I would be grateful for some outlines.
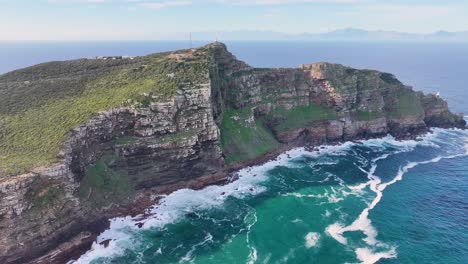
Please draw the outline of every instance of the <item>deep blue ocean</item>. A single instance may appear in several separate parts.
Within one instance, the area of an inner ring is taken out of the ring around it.
[[[433,133],[423,136],[419,140],[397,141],[390,136],[384,138],[324,147],[318,151],[310,152],[300,148],[292,150],[263,165],[238,171],[239,179],[223,186],[212,186],[198,191],[180,190],[162,198],[161,203],[151,208],[152,216],[144,220],[129,217],[113,219],[110,229],[101,234],[97,242],[112,239],[107,248],[97,243],[75,263],[355,263],[380,263],[384,264],[417,263],[468,264],[468,132],[460,130],[434,129]],[[228,48],[239,58],[254,66],[271,67],[293,67],[303,63],[322,61],[335,62],[354,67],[376,69],[393,73],[401,80],[419,90],[438,93],[449,101],[452,111],[468,113],[466,81],[468,76],[468,45],[458,44],[386,43],[351,43],[227,42]],[[0,43],[0,72],[51,60],[60,60],[101,55],[137,55],[189,47],[188,43],[156,42],[41,43]],[[136,223],[143,223],[142,229],[137,227]]]

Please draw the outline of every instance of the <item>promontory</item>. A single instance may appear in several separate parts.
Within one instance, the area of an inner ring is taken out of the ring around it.
[[[360,70],[329,63],[304,64],[297,68],[254,68],[235,58],[222,43],[215,43],[199,48],[135,57],[103,57],[41,64],[0,75],[0,263],[64,263],[88,250],[97,235],[108,226],[109,218],[142,213],[156,201],[157,195],[183,188],[201,188],[210,184],[223,184],[230,174],[243,167],[263,162],[286,150],[300,146],[313,146],[391,135],[399,139],[406,139],[429,131],[430,127],[465,127],[463,116],[450,113],[447,103],[438,96],[415,91],[403,84],[391,74],[372,70]]]

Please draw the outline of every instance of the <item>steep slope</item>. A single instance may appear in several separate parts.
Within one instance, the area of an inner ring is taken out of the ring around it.
[[[0,263],[21,263],[33,260],[37,263],[62,263],[87,249],[99,232],[106,227],[108,218],[124,214],[140,213],[155,201],[155,195],[186,187],[197,188],[224,181],[229,171],[263,160],[286,149],[301,145],[334,142],[392,134],[399,138],[409,137],[428,130],[428,126],[465,127],[463,117],[450,113],[446,102],[434,95],[425,95],[403,85],[390,74],[367,70],[358,70],[334,64],[322,63],[304,65],[296,69],[255,69],[238,60],[219,42],[201,48],[146,56],[133,59],[83,60],[42,64],[0,76],[0,244]]]
[[[215,53],[216,61],[224,61],[218,64],[218,73],[212,75],[222,79],[219,84],[222,99],[217,99],[224,103],[225,110],[222,121],[218,121],[221,129],[221,142],[227,163],[249,160],[277,148],[280,144],[299,145],[310,143],[318,144],[333,141],[342,141],[391,134],[398,138],[410,137],[432,126],[448,127],[452,126],[463,127],[464,123],[462,116],[452,114],[448,109],[447,102],[434,95],[425,95],[420,92],[415,92],[409,87],[404,85],[391,74],[370,70],[358,70],[336,64],[322,63],[303,65],[296,69],[260,69],[237,65],[231,54],[220,51]]]

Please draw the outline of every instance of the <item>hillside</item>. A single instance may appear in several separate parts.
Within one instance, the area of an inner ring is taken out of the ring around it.
[[[57,156],[61,145],[66,139],[69,131],[88,120],[97,112],[120,106],[138,107],[138,103],[148,103],[148,101],[162,101],[173,97],[178,88],[185,83],[198,82],[208,82],[206,74],[197,72],[207,67],[208,60],[204,51],[199,51],[184,59],[185,63],[178,63],[176,58],[170,58],[165,54],[157,54],[134,59],[85,59],[63,62],[51,62],[8,73],[0,76],[0,154],[0,174],[18,174],[34,167],[47,165],[57,160]],[[151,95],[150,99],[141,97],[145,93]]]
[[[325,62],[302,65],[298,68],[268,69],[251,67],[235,58],[222,43],[214,43],[201,48],[157,54],[134,58],[84,59],[75,61],[46,63],[0,75],[0,208],[0,263],[22,263],[33,260],[37,263],[63,263],[88,248],[96,236],[107,224],[110,217],[140,212],[155,202],[155,194],[167,193],[182,188],[197,188],[226,181],[228,173],[242,167],[264,161],[287,149],[299,146],[332,143],[383,136],[389,134],[401,139],[413,137],[433,127],[466,127],[463,118],[450,112],[446,102],[437,96],[414,91],[390,74],[371,70],[360,70]]]

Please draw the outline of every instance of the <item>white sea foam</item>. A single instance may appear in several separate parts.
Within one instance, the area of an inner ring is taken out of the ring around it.
[[[372,201],[350,225],[346,226],[340,223],[335,223],[328,226],[325,231],[338,242],[345,245],[347,244],[347,239],[342,235],[346,232],[357,231],[363,232],[365,236],[364,240],[369,246],[382,245],[387,245],[377,240],[378,233],[376,229],[369,218],[369,213],[382,199],[384,190],[389,186],[403,179],[403,176],[411,169],[419,165],[439,162],[443,159],[451,159],[464,156],[468,156],[468,138],[465,139],[465,152],[463,153],[444,156],[438,156],[429,160],[417,162],[410,162],[399,170],[394,178],[388,182],[382,183],[380,178],[374,175],[377,167],[376,162],[379,160],[386,159],[390,154],[386,154],[372,160],[373,163],[368,173],[369,181],[364,185],[352,186],[351,189],[357,190],[361,190],[367,186],[377,195]],[[376,262],[382,258],[392,258],[396,257],[396,251],[394,247],[387,251],[375,252],[369,248],[356,248],[356,254],[359,260],[366,264],[371,264]],[[399,146],[409,147],[413,148],[418,144],[429,145],[433,145],[434,137],[427,137],[421,141],[411,142]],[[444,131],[438,130],[433,134],[446,132]],[[426,141],[431,141],[432,144],[427,144]],[[395,152],[399,153],[408,149]],[[375,145],[375,141],[371,143]]]
[[[257,251],[255,247],[251,247],[251,251],[248,257],[248,264],[254,264],[256,261],[258,257],[257,255]]]
[[[343,233],[342,231],[344,227],[340,224],[339,223],[335,223],[328,226],[327,227],[325,231],[332,237],[337,241],[342,244],[347,244],[347,239],[342,235]]]
[[[357,144],[352,142],[348,142],[338,145],[324,146],[313,152],[307,151],[303,148],[297,148],[280,155],[275,159],[260,166],[256,166],[243,169],[238,172],[238,180],[222,186],[210,186],[200,190],[191,190],[187,189],[179,190],[163,197],[158,205],[154,206],[150,211],[150,217],[142,220],[140,216],[134,217],[123,217],[112,219],[110,228],[101,234],[90,250],[73,263],[77,264],[86,263],[99,257],[107,257],[122,254],[126,248],[138,245],[138,241],[132,240],[132,234],[140,229],[134,224],[141,223],[143,229],[154,228],[160,228],[167,224],[176,222],[189,212],[221,206],[229,196],[241,198],[251,195],[255,195],[264,191],[264,187],[259,184],[268,179],[266,172],[277,166],[286,166],[290,160],[303,156],[317,157],[323,155],[330,154],[337,155],[346,154],[346,150]],[[353,191],[359,191],[368,186],[377,193],[377,197],[355,222],[348,227],[344,227],[339,223],[331,225],[327,228],[327,232],[339,242],[346,245],[346,239],[342,236],[343,232],[354,230],[363,230],[369,243],[375,242],[376,232],[367,217],[368,213],[380,200],[382,196],[382,192],[386,187],[399,179],[397,176],[392,182],[382,186],[379,178],[373,175],[375,168],[371,169],[369,176],[369,182],[364,185],[353,186],[349,188]],[[444,133],[445,130],[436,130],[431,134],[427,135],[419,140],[399,141],[390,136],[380,139],[362,140],[360,144],[370,147],[384,148],[389,145],[402,150],[409,150],[418,145],[435,145],[430,139],[435,137],[439,133]],[[338,202],[340,197],[331,195],[327,199],[331,202]],[[256,259],[256,249],[251,247],[251,259]],[[110,239],[110,244],[106,247],[98,243]],[[403,174],[411,167],[402,168]],[[417,166],[412,163],[406,166]],[[468,143],[466,152],[468,153]]]
[[[348,188],[352,190],[354,192],[362,192],[368,185],[368,183],[363,183],[358,185],[352,186],[348,186]]]
[[[209,186],[201,190],[181,189],[163,197],[160,202],[149,211],[150,217],[141,220],[141,216],[133,217],[122,217],[111,219],[110,224],[110,228],[103,232],[92,246],[92,248],[73,263],[76,264],[82,264],[89,263],[92,259],[122,254],[125,248],[134,246],[135,242],[129,243],[132,232],[137,232],[138,229],[160,228],[168,224],[176,222],[188,213],[199,210],[205,210],[222,205],[226,199],[230,196],[242,198],[248,195],[255,195],[264,191],[264,187],[258,185],[267,179],[266,172],[277,166],[286,165],[288,160],[302,156],[306,151],[302,148],[297,148],[280,155],[274,160],[266,163],[262,166],[257,166],[245,168],[238,172],[239,178],[235,181],[225,185],[217,186]],[[98,243],[110,239],[112,240],[107,247]],[[140,223],[140,228],[135,224]]]
[[[102,233],[89,251],[80,257],[74,264],[84,264],[95,258],[122,254],[125,248],[134,246],[136,242],[129,242],[132,232],[137,232],[138,229],[160,228],[166,225],[177,221],[190,212],[209,209],[215,207],[221,206],[229,196],[240,198],[250,195],[255,195],[264,191],[265,187],[258,185],[267,179],[267,172],[275,167],[289,165],[290,160],[303,156],[317,157],[323,155],[333,153],[339,153],[351,147],[355,143],[347,142],[341,145],[335,145],[323,146],[319,150],[311,152],[301,148],[292,149],[280,155],[275,159],[260,166],[247,167],[239,171],[237,180],[225,185],[217,186],[209,186],[201,190],[181,189],[163,197],[158,204],[153,207],[150,211],[150,217],[142,220],[140,216],[134,217],[122,217],[111,219],[110,228]],[[112,239],[107,248],[99,243],[108,239]],[[251,253],[254,258],[255,249],[254,247]],[[139,223],[139,228],[135,223]]]
[[[282,196],[290,196],[298,198],[310,198],[314,200],[316,200],[318,205],[327,204],[333,204],[338,203],[344,200],[345,197],[349,195],[354,194],[354,195],[359,194],[357,191],[347,192],[345,187],[341,187],[336,188],[330,185],[329,189],[325,189],[323,193],[315,194],[294,193],[290,193],[282,194]]]
[[[390,250],[381,252],[374,252],[372,249],[368,248],[357,248],[355,251],[356,254],[358,259],[360,260],[362,264],[373,264],[384,258],[396,258],[397,254],[395,248],[391,248]]]
[[[320,235],[318,233],[314,232],[309,232],[305,237],[305,246],[308,248],[316,247],[318,244],[320,237]]]
[[[293,223],[301,223],[304,221],[302,220],[297,218],[291,221]]]
[[[179,262],[181,263],[184,262],[193,262],[194,260],[193,254],[197,248],[206,244],[213,241],[213,237],[210,233],[206,233],[205,239],[202,241],[192,246],[189,252],[187,252],[185,256],[181,258]]]
[[[244,222],[247,224],[246,243],[250,250],[250,252],[248,258],[248,264],[253,264],[256,262],[257,258],[257,251],[255,247],[251,245],[250,239],[250,235],[252,227],[257,223],[257,217],[255,209],[252,208],[252,212],[249,214],[244,218]]]
[[[390,135],[380,138],[364,140],[360,141],[363,145],[370,147],[384,148],[391,147],[398,149],[401,151],[409,151],[413,149],[417,146],[426,146],[430,147],[439,148],[439,146],[433,142],[438,137],[440,133],[448,129],[444,129],[434,128],[430,133],[422,134],[424,135],[417,136],[415,140],[398,140],[394,138],[394,137]]]

